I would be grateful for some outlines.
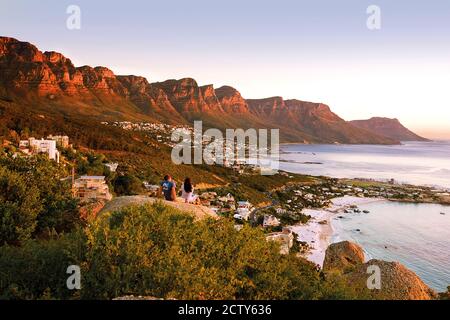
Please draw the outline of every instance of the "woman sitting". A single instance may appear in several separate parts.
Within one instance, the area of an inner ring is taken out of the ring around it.
[[[198,199],[198,195],[194,195],[194,188],[191,182],[191,180],[190,178],[186,178],[182,186],[181,187],[182,193],[181,197],[185,200],[185,203],[196,203]]]

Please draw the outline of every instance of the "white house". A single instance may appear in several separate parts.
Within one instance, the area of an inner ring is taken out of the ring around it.
[[[288,230],[284,230],[281,232],[271,233],[266,236],[266,240],[269,241],[274,241],[279,243],[280,245],[280,253],[284,255],[287,255],[292,247],[294,243],[294,237],[292,233]]]
[[[271,215],[264,215],[263,226],[264,227],[276,227],[280,225],[280,220],[275,217]]]
[[[112,195],[110,194],[108,185],[106,183],[104,176],[81,176],[79,179],[75,180],[74,186],[74,190],[75,194],[78,198],[82,200],[97,199],[112,200]]]
[[[238,208],[234,216],[235,218],[243,220],[248,220],[250,215],[250,210],[247,208]]]
[[[246,220],[248,220],[249,217],[252,210],[252,205],[247,201],[238,201],[237,203],[237,207],[238,207],[235,213],[235,218]]]
[[[19,144],[19,148],[25,153],[29,154],[33,154],[46,153],[50,160],[55,160],[58,164],[60,160],[60,154],[56,146],[56,140],[43,140],[45,139],[38,140],[32,137],[27,140],[21,140]]]
[[[116,172],[117,169],[119,165],[119,163],[105,163],[104,166],[108,168],[111,172]]]

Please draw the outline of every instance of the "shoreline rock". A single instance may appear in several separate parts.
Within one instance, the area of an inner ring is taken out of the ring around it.
[[[375,299],[392,300],[431,300],[438,299],[438,294],[424,283],[415,273],[398,262],[391,262],[374,259],[364,263],[364,253],[362,248],[358,245],[348,241],[331,244],[326,251],[323,270],[325,274],[330,273],[337,272],[341,274],[347,282],[359,290],[368,290],[371,297]],[[375,268],[380,271],[380,289],[369,289],[367,284],[369,279],[374,273]]]

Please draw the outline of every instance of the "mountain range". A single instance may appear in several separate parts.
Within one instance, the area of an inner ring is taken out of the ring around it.
[[[350,121],[351,124],[360,128],[365,129],[390,138],[402,141],[429,141],[429,140],[416,134],[408,129],[402,125],[398,119],[393,119],[378,117],[374,117],[367,120],[358,120]]]
[[[286,100],[281,97],[273,97],[262,99],[244,99],[236,88],[225,86],[216,89],[213,85],[199,86],[195,80],[190,78],[150,83],[146,78],[132,75],[116,75],[107,67],[74,66],[70,59],[57,52],[42,52],[32,44],[7,37],[0,37],[0,99],[29,112],[33,112],[58,114],[68,119],[73,115],[104,121],[123,121],[162,122],[170,124],[192,124],[194,120],[203,120],[204,126],[222,129],[229,128],[280,128],[281,142],[319,143],[377,144],[397,144],[404,140],[424,140],[401,125],[397,119],[375,118],[369,120],[347,122],[331,111],[328,105],[298,100]]]

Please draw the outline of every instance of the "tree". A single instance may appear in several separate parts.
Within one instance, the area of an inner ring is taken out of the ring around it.
[[[0,246],[6,244],[18,244],[30,238],[35,230],[37,225],[37,217],[42,209],[42,205],[39,200],[39,190],[34,186],[29,186],[22,176],[5,168],[0,165]]]
[[[113,181],[114,191],[117,195],[134,195],[138,194],[142,192],[142,183],[138,178],[133,175],[124,175],[116,177]]]
[[[55,230],[57,233],[70,231],[81,222],[78,212],[77,204],[77,200],[73,198],[70,185],[70,181],[64,179],[69,175],[63,167],[53,161],[49,161],[45,156],[40,155],[28,158],[19,157],[15,158],[7,156],[0,157],[0,164],[21,181],[28,193],[32,191],[33,196],[37,198],[38,205],[36,207],[37,213],[35,235],[51,234]],[[11,200],[18,201],[20,200],[19,196],[11,196]]]

